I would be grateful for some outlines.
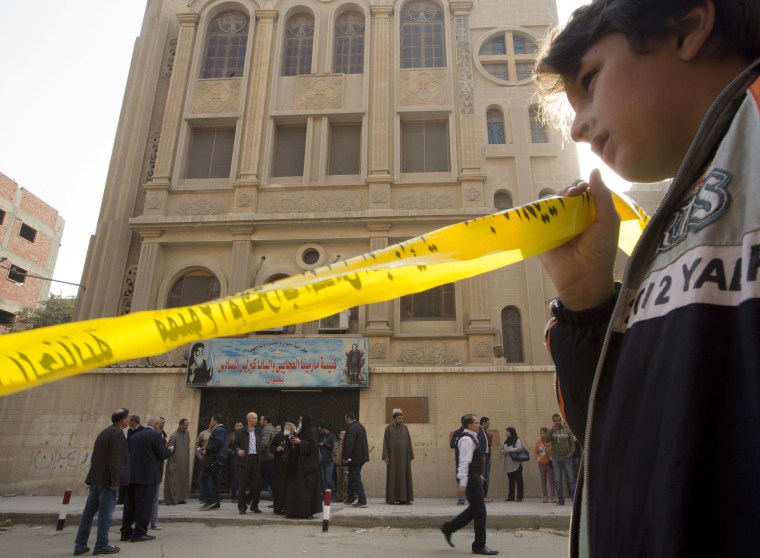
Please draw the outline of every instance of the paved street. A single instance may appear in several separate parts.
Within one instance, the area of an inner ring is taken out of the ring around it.
[[[324,534],[318,521],[307,525],[295,523],[291,525],[280,524],[210,527],[200,523],[170,523],[157,533],[157,540],[139,543],[119,542],[117,527],[111,530],[111,543],[123,548],[119,556],[134,558],[213,558],[223,556],[252,556],[272,558],[294,558],[302,556],[340,558],[357,558],[422,557],[454,558],[458,556],[471,556],[472,528],[454,534],[455,549],[448,547],[439,531],[432,529],[408,529],[377,527],[368,529],[358,528],[332,527]],[[49,526],[19,525],[0,530],[0,555],[9,558],[38,558],[68,556],[72,554],[76,527],[73,523],[60,532]],[[561,557],[567,555],[567,538],[565,533],[549,530],[488,530],[488,544],[502,555],[523,558]]]

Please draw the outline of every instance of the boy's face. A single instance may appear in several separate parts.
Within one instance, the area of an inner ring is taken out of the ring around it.
[[[601,38],[583,55],[578,76],[571,82],[566,83],[567,97],[576,114],[571,130],[572,140],[590,143],[593,152],[625,179],[635,182],[653,182],[674,176],[703,116],[689,109],[688,67],[677,55],[677,43],[675,38],[663,40],[654,45],[652,51],[642,55],[635,53],[624,36],[618,32]]]

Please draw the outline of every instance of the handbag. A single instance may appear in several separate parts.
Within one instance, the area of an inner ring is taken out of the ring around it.
[[[524,448],[517,452],[512,452],[509,454],[513,461],[522,462],[529,461],[529,452]]]

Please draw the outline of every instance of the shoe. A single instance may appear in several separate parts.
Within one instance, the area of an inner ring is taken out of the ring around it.
[[[143,542],[147,541],[154,540],[157,538],[155,536],[149,535],[145,534],[147,535],[142,535],[135,537],[134,536],[131,538],[131,542]]]
[[[490,547],[485,546],[480,549],[476,550],[473,550],[473,554],[486,555],[495,555],[499,553],[499,551],[488,548]]]
[[[494,501],[490,498],[486,497],[485,499],[484,497],[484,502],[489,503]]]
[[[246,509],[243,509],[239,510],[239,515],[246,515],[247,512]]]
[[[93,555],[100,555],[115,554],[120,552],[120,547],[116,546],[108,545],[101,549],[96,549],[93,551]]]
[[[523,501],[522,498],[519,498],[515,500],[517,503],[518,501],[518,503]]]
[[[74,550],[73,555],[78,556],[86,553],[90,551],[91,549],[88,547],[83,548],[85,549],[78,550]]]
[[[357,502],[353,504],[352,503],[352,507],[357,508],[368,508],[368,504],[366,503]]]
[[[253,513],[258,514],[262,513],[262,511],[257,507],[252,507],[251,510]]]
[[[120,541],[123,542],[131,540],[132,536],[132,534],[131,533],[127,534],[122,533],[120,537]]]
[[[543,499],[543,503],[547,503],[548,502],[548,498],[544,497]]]
[[[503,500],[507,502],[516,501],[512,498],[505,498],[505,500]]]
[[[220,509],[220,503],[216,503],[210,502],[200,508],[200,511],[207,511],[216,509]]]
[[[458,505],[462,506],[465,505],[465,501],[461,500],[458,500],[457,502],[457,506]]]
[[[268,508],[274,508],[274,506],[275,505],[271,504],[266,507]]]
[[[455,547],[455,546],[452,541],[451,538],[452,533],[445,531],[443,527],[440,529],[443,534],[446,541],[450,547]]]
[[[563,506],[565,504],[564,500],[559,500],[556,502],[556,506]]]
[[[156,524],[152,524],[151,527],[152,530],[162,530],[162,528],[157,522]]]
[[[552,503],[556,503],[557,501],[558,500],[554,497],[551,498]]]
[[[344,505],[345,504],[349,504],[350,505],[354,503],[355,501],[355,499],[351,499],[347,497],[347,498],[343,500]]]

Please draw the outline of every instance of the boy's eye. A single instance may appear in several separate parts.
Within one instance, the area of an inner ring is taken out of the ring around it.
[[[596,76],[597,72],[596,70],[592,70],[587,73],[582,77],[581,82],[582,87],[586,92],[589,89],[594,77]]]

